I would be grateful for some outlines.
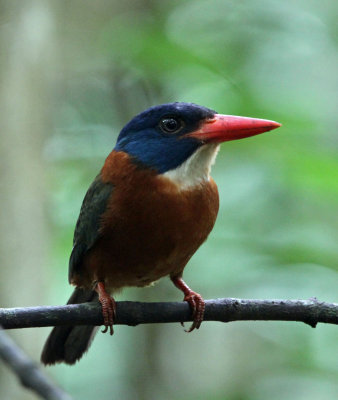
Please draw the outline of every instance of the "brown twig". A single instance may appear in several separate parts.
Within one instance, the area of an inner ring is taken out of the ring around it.
[[[338,304],[321,302],[314,298],[307,300],[249,300],[230,298],[207,300],[204,321],[217,321],[224,322],[250,320],[296,321],[305,323],[313,327],[318,323],[338,324]],[[0,309],[0,323],[4,329],[11,329],[65,325],[99,325],[103,323],[100,305],[96,302],[73,305],[32,307],[22,308],[6,308]],[[184,302],[143,303],[123,301],[117,303],[117,309],[116,324],[135,325],[147,323],[167,323],[191,321],[191,314],[188,304]]]
[[[41,398],[49,400],[71,400],[71,397],[61,389],[54,385],[48,377],[44,375],[42,371],[38,367],[15,343],[0,327],[0,357],[18,377],[22,384],[24,386],[32,390],[40,396]]]

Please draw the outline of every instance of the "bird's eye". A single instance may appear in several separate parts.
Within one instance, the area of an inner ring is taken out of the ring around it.
[[[170,117],[169,117],[162,119],[160,122],[160,127],[163,132],[168,133],[175,133],[179,131],[182,127],[183,126],[181,121],[177,119]]]

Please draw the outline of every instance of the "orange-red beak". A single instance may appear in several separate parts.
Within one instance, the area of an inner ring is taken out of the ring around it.
[[[186,137],[192,137],[207,143],[219,143],[232,140],[240,139],[252,136],[275,129],[282,125],[274,121],[228,115],[216,114],[212,119],[208,119],[203,122],[199,129],[186,135]]]

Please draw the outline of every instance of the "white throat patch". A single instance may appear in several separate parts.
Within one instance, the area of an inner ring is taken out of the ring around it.
[[[211,167],[214,164],[220,145],[215,143],[211,144],[206,144],[202,146],[196,151],[183,163],[178,167],[172,170],[167,171],[162,175],[176,184],[182,190],[190,188],[200,184],[205,181],[209,180]]]

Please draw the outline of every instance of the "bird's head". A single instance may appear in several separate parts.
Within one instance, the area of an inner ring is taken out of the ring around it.
[[[210,168],[216,156],[220,142],[244,138],[274,129],[281,125],[277,122],[266,120],[218,114],[217,112],[202,106],[189,103],[177,102],[152,107],[136,116],[124,127],[120,133],[114,150],[126,152],[137,163],[146,168],[154,169],[160,174],[164,174],[173,180],[185,186],[192,185],[209,176]]]

